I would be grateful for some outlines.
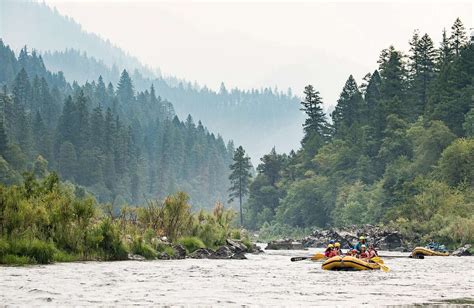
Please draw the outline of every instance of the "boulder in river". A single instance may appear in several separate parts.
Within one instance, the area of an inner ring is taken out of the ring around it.
[[[232,251],[237,252],[243,252],[248,250],[246,245],[244,245],[241,241],[237,240],[227,239],[226,241],[227,245],[229,245],[232,250]]]
[[[470,250],[472,246],[471,244],[467,244],[459,248],[452,253],[453,256],[470,256],[472,255],[470,251]]]
[[[239,252],[241,253],[236,253],[231,256],[231,259],[236,259],[240,260],[247,259],[247,257],[246,257],[244,252]]]
[[[200,259],[247,259],[245,255],[246,251],[241,250],[234,247],[236,246],[226,245],[222,245],[218,249],[214,251],[211,249],[202,248],[195,251],[189,255],[189,258]]]
[[[213,251],[209,249],[204,248],[200,248],[190,254],[189,257],[195,259],[209,259],[213,255]]]
[[[172,246],[175,252],[174,259],[184,259],[186,256],[186,250],[181,244],[177,244]]]
[[[138,261],[142,261],[146,260],[146,258],[142,256],[137,254],[133,254],[129,253],[128,256],[128,260]]]
[[[217,259],[230,259],[234,254],[234,253],[230,247],[225,245],[220,247],[212,254],[212,256],[210,257]]]
[[[173,258],[165,252],[162,252],[158,254],[157,259],[164,260],[169,260]]]
[[[289,239],[279,239],[281,240],[270,241],[265,249],[268,250],[300,250],[304,249],[303,243]]]

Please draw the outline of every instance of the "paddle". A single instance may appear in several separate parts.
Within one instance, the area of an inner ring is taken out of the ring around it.
[[[314,260],[319,260],[325,258],[324,254],[322,253],[316,253],[315,255],[306,257],[293,257],[290,259],[291,261],[292,262],[304,260],[309,260],[307,259]]]
[[[369,259],[373,262],[379,265],[381,269],[385,272],[389,272],[390,270],[390,268],[383,264],[383,260],[379,257],[375,257],[371,259]]]

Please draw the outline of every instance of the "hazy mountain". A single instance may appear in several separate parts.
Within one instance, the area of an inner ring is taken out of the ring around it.
[[[290,93],[268,88],[247,90],[227,89],[223,85],[219,92],[173,77],[161,78],[160,74],[142,65],[139,61],[111,43],[92,33],[87,33],[72,19],[61,15],[55,10],[44,4],[29,1],[21,2],[7,0],[1,2],[1,19],[0,36],[11,45],[14,50],[18,50],[26,44],[34,47],[42,54],[46,66],[53,72],[63,71],[69,82],[76,80],[80,83],[96,80],[101,74],[106,82],[116,83],[120,71],[124,68],[131,72],[137,90],[144,90],[154,84],[158,95],[172,102],[179,117],[184,118],[189,114],[207,124],[210,131],[219,133],[244,146],[255,161],[275,145],[279,151],[288,151],[298,146],[302,134],[301,125],[303,118],[298,105],[299,100]]]
[[[80,25],[71,18],[60,15],[56,9],[51,8],[45,4],[31,1],[22,1],[2,0],[0,3],[0,35],[14,50],[18,50],[25,45],[33,46],[40,51],[53,50],[62,50],[67,48],[71,48],[88,51],[86,53],[101,60],[108,65],[118,64],[123,68],[130,70],[137,69],[151,76],[153,75],[151,71],[140,63],[137,59],[115,46],[109,41],[102,38],[96,34],[85,32]]]

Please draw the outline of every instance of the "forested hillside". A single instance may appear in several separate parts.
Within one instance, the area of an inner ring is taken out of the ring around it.
[[[100,74],[106,83],[111,82],[116,85],[121,70],[125,67],[133,79],[136,90],[145,91],[153,83],[156,91],[163,98],[173,102],[176,114],[183,119],[189,114],[205,123],[210,131],[218,132],[244,146],[252,158],[259,158],[274,146],[281,151],[288,151],[299,146],[299,140],[303,134],[298,123],[304,119],[303,115],[298,109],[298,99],[287,89],[280,90],[271,88],[243,90],[226,88],[223,84],[218,91],[203,85],[173,77],[161,77],[159,70],[152,70],[141,64],[138,60],[94,34],[84,32],[80,25],[70,18],[63,16],[45,4],[29,1],[15,1],[8,0],[0,2],[2,24],[0,36],[17,50],[26,44],[38,50],[49,70],[53,72],[63,72],[69,83],[76,81],[80,84],[95,81]],[[34,27],[34,32],[30,31]]]
[[[100,75],[97,80],[80,85],[76,83],[69,84],[62,73],[52,73],[47,70],[40,56],[23,48],[17,58],[11,48],[0,41],[0,83],[2,90],[0,96],[1,113],[0,132],[0,176],[3,183],[10,184],[20,182],[22,172],[32,170],[40,175],[49,170],[56,170],[62,178],[84,187],[102,201],[114,202],[117,206],[126,203],[137,203],[149,198],[161,198],[178,190],[184,190],[190,194],[192,203],[198,206],[212,206],[216,200],[226,200],[228,185],[228,169],[234,149],[232,143],[226,145],[221,137],[210,133],[199,121],[196,125],[190,115],[183,123],[175,114],[171,103],[161,98],[153,85],[145,91],[134,91],[133,80],[124,69],[116,86],[111,83],[106,84]]]
[[[458,18],[449,32],[443,30],[443,39],[437,48],[429,36],[415,31],[410,41],[410,52],[406,55],[391,46],[381,52],[378,69],[365,77],[359,86],[353,76],[349,76],[330,119],[322,110],[322,101],[317,90],[311,84],[304,89],[305,98],[301,105],[307,116],[304,126],[305,133],[300,150],[286,155],[272,151],[261,159],[256,178],[250,187],[250,195],[246,208],[246,223],[249,228],[261,228],[267,232],[306,227],[341,226],[383,223],[393,225],[409,236],[423,235],[423,241],[431,238],[447,243],[474,243],[474,44],[470,44],[463,25]]]

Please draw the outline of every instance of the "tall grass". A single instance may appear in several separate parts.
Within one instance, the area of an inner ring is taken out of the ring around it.
[[[197,237],[184,237],[180,239],[177,242],[183,246],[186,249],[187,253],[191,253],[201,248],[206,248],[206,246],[203,242],[202,240]]]

